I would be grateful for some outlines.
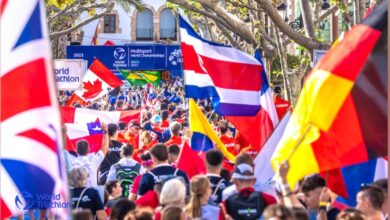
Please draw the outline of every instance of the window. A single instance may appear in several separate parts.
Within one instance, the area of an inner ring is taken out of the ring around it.
[[[104,33],[115,33],[116,31],[116,15],[105,15],[104,18]]]
[[[143,9],[143,10],[138,12],[137,14],[136,23],[136,40],[153,40],[153,14],[151,10],[147,9]]]
[[[167,9],[165,9],[161,12],[160,17],[160,39],[167,39],[176,40],[176,19],[173,14],[171,10]]]

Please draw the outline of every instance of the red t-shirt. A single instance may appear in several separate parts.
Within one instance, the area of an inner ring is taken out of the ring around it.
[[[278,96],[274,98],[274,101],[275,105],[279,120],[283,119],[282,118],[290,107],[290,105],[291,105],[289,101],[285,100],[282,98]]]
[[[159,205],[159,198],[156,192],[152,190],[150,190],[138,199],[135,202],[137,206],[145,207],[149,207],[153,209],[157,208]]]
[[[169,147],[170,145],[177,144],[179,146],[181,146],[182,142],[182,141],[181,137],[177,136],[172,136],[166,143],[165,141],[165,145]]]
[[[167,120],[163,120],[161,126],[163,128],[169,128],[169,121]]]
[[[131,193],[136,194],[137,194],[140,182],[142,178],[142,174],[141,174],[137,176],[136,177],[133,182],[132,188],[131,189]]]
[[[235,149],[236,141],[234,137],[230,137],[225,135],[222,135],[220,138],[220,139],[224,144],[227,150],[234,155],[238,154],[237,153]]]

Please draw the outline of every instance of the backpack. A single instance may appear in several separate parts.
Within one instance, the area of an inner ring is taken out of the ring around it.
[[[119,182],[123,190],[122,191],[122,197],[128,197],[130,193],[134,180],[139,174],[139,173],[141,166],[138,162],[135,166],[123,166],[118,163],[114,165],[114,166],[116,170],[116,178]]]
[[[253,192],[248,196],[244,196],[238,193],[231,196],[226,200],[226,209],[229,215],[234,219],[243,219],[250,220],[259,219],[261,216],[266,206],[265,200],[260,192]]]
[[[174,173],[173,174],[163,175],[155,175],[153,172],[149,171],[149,173],[153,176],[155,184],[160,184],[164,185],[162,184],[166,182],[169,180],[177,177],[177,172],[180,170],[176,168]]]

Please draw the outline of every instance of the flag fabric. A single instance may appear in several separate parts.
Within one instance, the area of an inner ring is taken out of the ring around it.
[[[133,119],[138,120],[140,115],[140,110],[118,111],[102,111],[87,109],[77,108],[65,107],[61,108],[62,119],[63,123],[87,123],[94,122],[98,119],[102,123],[107,123],[105,124],[112,123],[124,122],[127,124]]]
[[[312,173],[318,173],[367,161],[374,158],[387,155],[387,25],[387,1],[383,1],[363,23],[355,26],[347,33],[342,41],[331,48],[328,52],[318,63],[306,81],[285,133],[272,157],[273,166],[285,160],[289,160],[290,168],[287,178],[290,185],[292,186],[305,176]]]
[[[1,187],[0,214],[1,219],[7,218],[11,215],[18,215],[29,209],[36,208],[47,208],[52,205],[51,196],[56,194],[56,202],[63,204],[69,201],[67,179],[61,154],[62,148],[60,117],[51,58],[51,50],[48,36],[44,2],[40,0],[20,1],[10,0],[6,1],[2,0],[0,4],[0,26],[4,27],[0,33],[1,75],[1,134],[0,183]],[[51,210],[63,219],[70,215],[70,209],[56,207]],[[48,195],[51,199],[43,199],[39,195]]]
[[[275,173],[273,169],[271,164],[270,159],[278,144],[278,143],[282,137],[286,127],[290,119],[291,113],[288,111],[278,124],[273,132],[269,138],[266,142],[261,150],[254,160],[255,165],[256,187],[257,189],[261,189],[261,191],[276,196],[274,189],[274,179]]]
[[[100,21],[99,23],[99,20],[96,26],[96,27],[92,40],[91,44],[94,46],[97,46],[98,44],[98,29]]]
[[[82,106],[86,106],[89,102],[85,101],[84,99],[79,97],[77,94],[73,93],[69,98],[66,104],[66,106],[71,107],[75,106],[73,105],[77,103],[78,103]]]
[[[90,152],[98,152],[100,149],[102,145],[103,135],[103,131],[101,127],[101,123],[98,121],[94,122],[86,123],[67,123],[65,124],[66,130],[66,147],[65,149],[69,151],[76,151],[76,146],[78,141],[82,140],[86,140],[89,144]]]
[[[199,107],[198,107],[193,99],[189,99],[189,110],[190,130],[192,133],[191,144],[191,148],[197,152],[206,152],[210,149],[215,147],[221,150],[223,154],[229,161],[234,162],[235,158],[226,148],[214,130],[209,123]]]
[[[157,71],[130,71],[119,69],[120,72],[128,82],[132,85],[138,85],[143,86],[147,84],[148,83],[150,83],[156,87],[158,86],[161,80],[161,72]]]
[[[85,74],[83,78],[83,86],[82,90],[75,91],[76,95],[81,98],[85,101],[93,101],[103,96],[108,93],[108,88],[114,89],[122,85],[124,83],[116,76],[102,63],[96,58],[95,58],[93,62],[90,66],[88,70]]]
[[[181,170],[185,171],[188,176],[189,180],[190,179],[194,176],[200,174],[205,174],[206,172],[205,162],[204,158],[203,158],[192,149],[186,141],[184,141],[180,155],[178,161],[177,168],[181,169]]]
[[[260,102],[261,106],[260,110],[256,116],[226,116],[226,119],[230,121],[240,133],[240,135],[244,138],[246,143],[250,143],[251,154],[256,155],[269,137],[274,129],[278,123],[278,117],[272,95],[271,89],[268,82],[266,73],[264,68],[263,68],[261,74],[262,81],[261,90]],[[260,52],[257,50],[254,56],[261,64],[263,66],[263,61],[262,63]],[[243,148],[249,146],[240,146]]]
[[[179,20],[180,25],[181,45],[183,60],[183,70],[185,82],[185,93],[186,97],[195,99],[212,98],[212,102],[215,112],[221,115],[256,115],[260,108],[261,82],[261,73],[263,66],[253,57],[243,52],[229,46],[222,45],[202,39],[180,15]]]

